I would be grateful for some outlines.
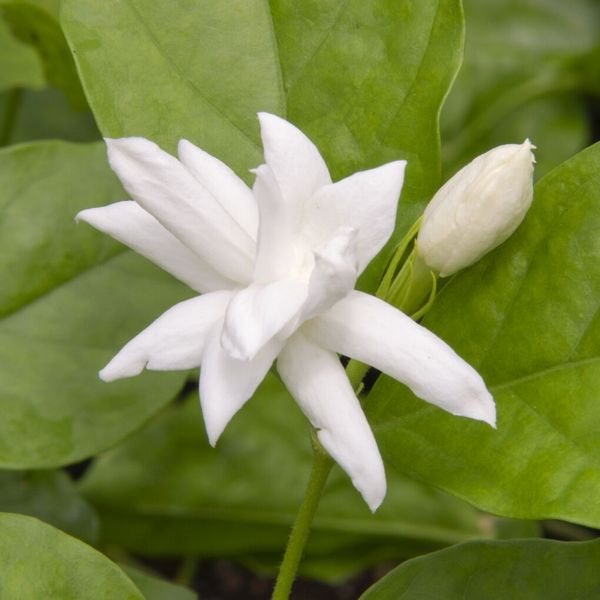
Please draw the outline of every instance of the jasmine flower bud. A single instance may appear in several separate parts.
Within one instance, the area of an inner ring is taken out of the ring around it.
[[[518,227],[530,206],[533,195],[532,175],[535,161],[532,151],[535,147],[528,139],[521,144],[510,144],[499,146],[477,157],[457,173],[440,188],[426,208],[417,241],[418,252],[426,264],[441,276],[446,277],[476,262],[485,254],[505,241]]]

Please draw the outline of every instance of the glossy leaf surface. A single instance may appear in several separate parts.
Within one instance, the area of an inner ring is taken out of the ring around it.
[[[121,570],[104,556],[85,544],[34,518],[7,513],[0,513],[0,596],[7,598],[59,598],[63,600],[113,600],[117,598],[125,600],[144,600],[143,596]]]
[[[439,598],[446,600],[488,600],[509,598],[516,600],[544,599],[549,600],[563,600],[567,598],[593,599],[600,595],[600,583],[597,566],[600,559],[600,542],[570,543],[545,540],[511,540],[499,542],[471,542],[408,561],[387,575],[361,596],[361,600],[421,600]]]

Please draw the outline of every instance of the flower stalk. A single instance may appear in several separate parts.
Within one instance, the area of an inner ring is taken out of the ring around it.
[[[313,454],[313,462],[311,472],[304,497],[291,533],[278,574],[272,598],[276,600],[288,600],[310,531],[313,520],[324,488],[333,465],[333,461],[319,443],[314,434],[312,438]]]
[[[334,463],[319,441],[315,431],[311,435],[311,443],[313,451],[313,462],[309,479],[303,500],[293,526],[277,577],[272,600],[288,600],[310,533],[311,526],[318,507],[321,496]],[[351,384],[359,397],[363,386],[362,379],[368,370],[369,366],[351,359],[346,368],[346,373]]]

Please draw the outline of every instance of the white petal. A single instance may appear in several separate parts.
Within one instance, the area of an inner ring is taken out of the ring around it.
[[[104,381],[111,381],[140,374],[145,367],[151,370],[182,370],[198,367],[201,362],[206,338],[215,322],[221,319],[231,296],[231,292],[213,292],[178,303],[162,315],[128,343],[121,350],[99,374]]]
[[[186,140],[180,140],[178,147],[178,155],[180,160],[190,172],[244,230],[254,240],[256,239],[258,224],[258,210],[256,202],[251,190],[226,164]]]
[[[304,324],[302,331],[322,346],[370,365],[404,383],[419,397],[453,414],[484,421],[495,427],[495,404],[480,375],[451,349],[445,342],[390,305],[374,297],[354,290],[324,314]]]
[[[255,170],[256,178],[253,190],[259,208],[260,220],[258,232],[257,253],[254,276],[254,281],[260,283],[267,283],[285,277],[298,266],[299,256],[296,251],[296,239],[300,226],[301,214],[282,197],[279,187],[271,169],[266,165],[261,165]]]
[[[356,281],[358,270],[356,254],[356,246],[357,230],[350,227],[342,227],[326,244],[314,252],[315,264],[309,280],[308,295],[300,316],[301,321],[311,318],[327,310],[353,289]]]
[[[155,144],[143,138],[106,139],[110,165],[121,181],[124,187],[135,201],[152,215],[182,242],[225,276],[236,281],[246,283],[251,279],[255,249],[254,242],[210,194],[177,159],[162,150]]]
[[[232,299],[227,308],[221,340],[222,346],[230,356],[239,360],[251,360],[265,344],[283,329],[286,325],[298,312],[306,298],[307,284],[296,280],[282,280],[268,285],[253,285],[238,292]]]
[[[253,394],[260,383],[266,375],[282,346],[282,342],[271,339],[251,361],[242,361],[231,358],[222,347],[220,342],[222,321],[214,325],[208,337],[203,355],[200,376],[200,399],[206,428],[210,444],[214,446],[229,421]]]
[[[76,221],[83,221],[123,243],[150,260],[188,285],[193,289],[202,293],[216,290],[233,288],[235,284],[216,271],[168,231],[150,214],[133,201],[122,201],[102,207],[83,210],[76,217]]]
[[[272,170],[285,202],[301,207],[307,199],[319,188],[330,183],[331,179],[326,165],[318,150],[308,137],[292,124],[281,118],[268,113],[258,113],[264,150],[265,161]]]
[[[329,238],[341,226],[350,226],[358,230],[357,245],[357,254],[360,273],[385,244],[394,230],[397,206],[403,183],[406,161],[395,161],[374,169],[356,173],[340,181],[320,189],[308,201],[303,228],[309,247],[313,247]]]
[[[380,505],[386,493],[386,484],[383,463],[374,437],[364,414],[337,356],[311,342],[298,331],[287,343],[280,355],[277,364],[278,371],[289,390],[316,429],[319,440],[328,452],[348,474],[373,512]]]

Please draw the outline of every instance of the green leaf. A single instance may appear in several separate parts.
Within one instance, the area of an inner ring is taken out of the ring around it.
[[[56,0],[0,0],[0,12],[4,17],[16,36],[23,42],[30,45],[37,53],[42,64],[46,80],[52,86],[63,91],[67,97],[71,106],[76,109],[85,109],[87,105],[72,56],[67,45],[65,38],[58,20],[58,9]]]
[[[466,36],[464,63],[446,103],[442,116],[442,131],[444,158],[449,174],[475,156],[493,130],[505,141],[519,142],[528,136],[535,140],[542,151],[542,137],[538,141],[530,130],[512,130],[519,133],[517,139],[509,140],[502,133],[502,127],[518,116],[512,113],[520,107],[527,111],[527,126],[540,120],[532,101],[559,92],[582,92],[589,84],[589,77],[580,71],[579,63],[595,51],[600,33],[600,5],[593,0],[576,0],[566,3],[561,0],[540,0],[516,3],[505,0],[489,0],[484,3],[477,0],[465,0]]]
[[[411,560],[396,568],[363,594],[360,600],[423,600],[442,598],[446,600],[492,600],[496,599],[527,600],[537,599],[554,600],[597,598],[600,593],[600,581],[598,577],[598,562],[600,558],[600,542],[569,543],[545,540],[512,540],[499,542],[470,542]]]
[[[596,423],[600,420],[598,393],[600,386],[600,321],[598,309],[600,281],[600,145],[594,145],[548,175],[536,185],[534,203],[523,225],[505,244],[449,283],[442,291],[424,324],[444,339],[481,372],[495,398],[498,411],[497,432],[481,423],[451,416],[415,398],[403,386],[388,378],[380,378],[366,404],[384,456],[397,468],[443,488],[491,512],[523,518],[555,518],[600,526],[600,508],[595,500],[600,493],[600,455],[598,451]]]
[[[13,144],[44,139],[58,139],[79,142],[90,142],[99,140],[101,136],[90,111],[75,111],[71,109],[64,94],[54,88],[49,87],[42,90],[23,90],[19,99],[14,120],[10,127],[9,142]],[[6,112],[9,102],[9,93],[0,95],[0,115]]]
[[[247,406],[231,423],[215,450],[206,441],[197,395],[193,394],[184,405],[171,408],[134,437],[96,461],[82,482],[82,492],[101,513],[103,540],[143,554],[179,554],[213,556],[280,554],[304,491],[312,459],[308,423],[279,381],[270,375]],[[359,567],[385,557],[402,557],[471,538],[493,535],[495,526],[466,505],[444,494],[399,476],[390,468],[388,475],[388,496],[376,515],[372,515],[345,475],[335,469],[315,521],[306,557],[314,562],[323,556],[327,561],[333,552],[354,553],[362,559],[353,563]]]
[[[8,148],[0,152],[0,392],[0,466],[7,468],[42,468],[74,462],[110,446],[132,432],[174,396],[184,380],[184,374],[149,374],[128,381],[106,384],[98,380],[97,373],[121,345],[189,291],[143,259],[86,226],[76,225],[73,220],[78,210],[124,198],[122,192],[106,163],[103,145],[78,145],[56,142],[45,142]]]
[[[39,89],[45,85],[44,74],[39,60],[35,52],[27,45],[17,39],[3,20],[0,17],[0,91],[8,90],[14,87],[25,87],[33,89]]]
[[[197,600],[198,596],[191,590],[182,586],[170,583],[139,569],[127,565],[121,564],[120,567],[134,583],[144,596],[145,600]]]
[[[92,108],[102,132],[107,136],[143,135],[172,151],[178,139],[184,137],[229,163],[243,177],[262,160],[255,112],[268,111],[285,116],[307,133],[321,149],[336,178],[398,158],[410,159],[398,230],[390,249],[440,182],[438,111],[460,63],[462,47],[462,14],[459,0],[375,0],[371,2],[336,0],[326,4],[286,0],[182,1],[175,11],[170,4],[144,0],[121,1],[67,0],[62,4],[62,22]],[[362,282],[364,288],[375,289],[388,251],[371,267]]]
[[[91,544],[97,543],[99,529],[98,516],[92,507],[80,497],[70,478],[62,471],[13,472],[5,471],[0,473],[0,512],[11,512],[33,516]]]
[[[0,597],[13,599],[54,598],[64,600],[113,600],[117,598],[125,600],[144,600],[143,596],[122,571],[104,556],[87,545],[36,519],[26,516],[3,513],[0,517]]]

